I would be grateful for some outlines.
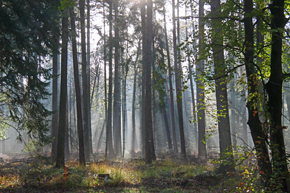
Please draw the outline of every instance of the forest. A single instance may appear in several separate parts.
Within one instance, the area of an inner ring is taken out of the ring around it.
[[[289,69],[290,47],[289,36],[290,0],[257,0],[121,0],[0,0],[0,190],[4,192],[290,192],[289,153],[290,98]]]

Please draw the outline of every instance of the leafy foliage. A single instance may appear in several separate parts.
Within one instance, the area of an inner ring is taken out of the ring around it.
[[[45,107],[42,101],[48,97],[49,93],[46,88],[50,82],[46,81],[51,77],[49,69],[44,67],[44,62],[46,62],[50,49],[57,49],[57,45],[52,38],[52,29],[57,34],[59,29],[55,28],[57,20],[57,16],[56,1],[40,0],[29,0],[25,1],[17,0],[5,0],[0,2],[0,59],[1,63],[0,72],[0,92],[1,120],[5,119],[6,123],[12,122],[16,123],[15,129],[27,131],[30,137],[38,138],[42,143],[48,140],[46,135],[48,123],[46,119],[51,113]],[[4,109],[8,109],[6,112]]]

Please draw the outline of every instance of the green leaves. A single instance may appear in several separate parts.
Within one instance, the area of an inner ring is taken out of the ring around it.
[[[63,10],[67,7],[70,7],[71,8],[75,6],[76,0],[61,0],[60,3],[62,5],[58,6],[58,10],[62,11]]]

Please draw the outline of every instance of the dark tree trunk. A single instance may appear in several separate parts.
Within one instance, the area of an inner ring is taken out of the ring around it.
[[[52,95],[52,109],[53,113],[52,118],[52,122],[51,129],[53,141],[52,144],[52,160],[55,161],[55,158],[57,150],[57,139],[58,129],[57,131],[58,125],[58,82],[58,75],[57,77],[58,69],[58,65],[59,67],[58,60],[58,52],[59,36],[56,32],[55,34],[54,32],[53,37],[56,45],[53,51],[53,72]]]
[[[193,64],[191,64],[190,56],[188,53],[188,67],[189,73],[190,87],[191,93],[192,105],[193,121],[194,119],[193,124],[194,142],[193,141],[194,147],[197,147],[198,145],[197,140],[198,142],[197,131],[197,122],[196,109],[195,94],[193,82],[193,76],[192,78],[193,72],[192,73]],[[193,49],[197,48],[196,47],[196,43],[197,42],[193,41]],[[193,18],[193,9],[191,4],[191,15]],[[193,32],[192,32],[194,35],[194,24],[192,21],[192,28]],[[186,26],[186,37],[188,37],[188,31]],[[186,22],[187,24],[187,19]]]
[[[254,52],[253,47],[254,49],[253,26],[252,17],[248,16],[244,18],[245,34],[245,61],[247,80],[248,87],[250,88],[248,91],[248,95],[253,96],[247,103],[248,113],[248,124],[250,128],[255,147],[257,154],[258,165],[259,165],[263,182],[265,186],[267,186],[270,175],[272,169],[271,166],[271,162],[270,162],[268,149],[266,143],[266,137],[264,132],[259,118],[259,114],[257,106],[257,96],[259,91],[256,84],[257,80],[256,76],[256,72],[253,61]],[[253,0],[245,0],[244,5],[246,13],[250,13],[253,9]]]
[[[107,45],[106,38],[106,29],[105,31],[106,26],[106,22],[105,17],[106,19],[105,8],[105,1],[103,1],[103,16],[104,24],[103,22],[104,30],[104,48],[104,58],[103,56],[104,64],[104,88],[105,94],[104,92],[105,98],[104,102],[105,110],[105,119],[103,127],[104,128],[106,126],[108,114],[107,99],[107,73],[106,66],[107,54],[106,49],[107,51],[106,43]],[[106,147],[105,151],[107,154],[107,144],[108,144],[106,141]],[[97,150],[98,152],[99,147],[99,143],[98,142]],[[101,133],[100,135],[99,142],[101,138]],[[103,128],[102,130],[103,133]],[[108,134],[107,131],[106,133]]]
[[[80,13],[81,35],[81,45],[82,71],[82,79],[83,101],[83,120],[84,138],[85,152],[85,156],[88,161],[90,157],[89,146],[89,119],[89,110],[88,105],[89,107],[89,101],[87,100],[89,96],[87,96],[89,87],[88,82],[88,70],[86,58],[86,51],[85,22],[85,18],[84,14],[85,8],[85,0],[81,0],[79,1]]]
[[[87,85],[88,87],[87,92],[88,110],[88,131],[89,136],[88,140],[89,146],[89,154],[92,154],[93,152],[92,141],[92,137],[91,120],[91,108],[90,91],[90,0],[87,0]]]
[[[109,151],[110,158],[114,156],[114,151],[112,141],[112,85],[113,87],[112,80],[112,75],[113,77],[112,70],[112,55],[113,45],[112,26],[112,11],[113,7],[112,6],[112,1],[110,1],[109,4],[109,79],[108,102],[108,112],[106,137],[106,150],[105,155],[107,159],[107,151]]]
[[[139,41],[137,50],[137,54],[136,59],[134,65],[134,79],[133,88],[132,105],[132,136],[131,153],[134,154],[135,152],[136,135],[136,131],[135,114],[135,109],[136,93],[136,87],[137,71],[137,63],[139,56],[140,45],[140,41]]]
[[[151,93],[151,77],[152,55],[151,51],[152,41],[152,0],[148,0],[147,3],[147,27],[146,41],[145,58],[146,60],[145,65],[146,63],[145,72],[145,107],[144,106],[145,113],[145,123],[144,125],[146,130],[145,131],[145,160],[147,164],[151,164],[154,159],[155,155],[154,148],[153,135],[152,126],[152,122]]]
[[[62,40],[61,61],[61,83],[59,111],[59,115],[58,134],[57,153],[56,156],[56,167],[60,168],[65,166],[65,154],[64,156],[65,150],[65,135],[66,115],[67,95],[67,59],[68,53],[67,55],[68,33],[68,17],[64,15],[62,19]]]
[[[118,0],[115,0],[113,6],[114,6],[115,16],[115,22],[114,26],[115,38],[114,43],[115,49],[115,53],[114,57],[115,61],[115,70],[114,89],[114,93],[113,114],[113,118],[114,148],[116,156],[120,156],[121,154],[121,103],[121,91],[120,72],[119,61],[120,55],[119,40],[120,36],[119,35],[118,16],[118,7],[119,5]]]
[[[126,95],[126,81],[127,77],[128,69],[126,65],[128,65],[129,64],[124,64],[124,62],[121,63],[123,63],[122,70],[123,77],[122,88],[123,89],[122,94],[122,122],[123,138],[123,145],[122,156],[124,159],[125,151],[125,146],[126,148],[125,143],[126,145],[125,141],[126,125],[127,120],[126,119],[126,112],[127,114],[126,107],[127,109],[126,104],[126,99],[127,101],[126,97],[127,93]]]
[[[198,79],[202,76],[201,74],[204,70],[204,60],[200,57],[199,63],[196,68],[197,80],[196,79],[197,87],[197,102],[198,122],[198,157],[203,160],[206,159],[207,155],[206,151],[206,147],[205,140],[206,142],[205,133],[205,103],[204,88],[203,90],[204,84]],[[203,19],[204,15],[204,2],[203,0],[199,0],[199,28],[200,32],[199,37],[199,49],[203,51],[203,45],[204,27],[204,23]]]
[[[279,171],[276,176],[277,180],[275,183],[278,183],[282,185],[282,192],[290,192],[289,174],[287,164],[287,160],[286,156],[284,139],[283,132],[283,126],[281,121],[282,115],[282,86],[283,82],[282,61],[282,40],[284,35],[284,31],[285,25],[287,21],[284,14],[284,0],[273,0],[270,6],[271,16],[272,14],[271,21],[272,45],[271,48],[271,74],[268,82],[266,85],[266,90],[268,94],[268,111],[270,115],[270,139],[271,141],[270,146],[272,153],[273,171]]]
[[[145,105],[146,107],[145,100],[145,66],[146,58],[145,60],[146,55],[145,51],[147,47],[146,46],[146,25],[145,6],[145,1],[141,1],[140,3],[141,9],[141,13],[142,37],[142,85],[141,104],[141,146],[143,155],[145,155]]]
[[[173,91],[172,80],[171,64],[170,61],[170,55],[168,41],[167,31],[166,22],[166,17],[165,6],[164,9],[164,29],[166,45],[166,50],[168,61],[168,71],[169,83],[170,101],[170,105],[168,105],[172,108],[170,108],[171,114],[170,112],[171,117],[172,133],[173,141],[174,153],[178,153],[177,140],[176,135],[175,118],[174,101]]]
[[[77,51],[76,35],[75,24],[75,15],[73,9],[71,9],[70,12],[71,21],[72,35],[72,42],[73,60],[74,78],[76,97],[77,119],[77,128],[79,143],[79,157],[80,165],[85,166],[85,152],[84,145],[83,126],[82,110],[81,95],[81,90],[79,76],[78,62]]]
[[[220,148],[220,157],[227,160],[232,163],[233,163],[233,155],[226,156],[229,154],[227,153],[232,153],[231,145],[231,134],[229,116],[228,102],[227,89],[227,82],[226,78],[220,78],[215,81],[216,97],[217,105],[218,121],[218,125]],[[213,35],[214,39],[212,40],[213,44],[213,52],[215,75],[216,77],[222,76],[226,68],[224,61],[223,38],[223,34],[222,36],[221,31],[222,21],[219,19],[213,19],[212,22],[212,27]],[[211,0],[211,12],[213,15],[213,17],[220,17],[220,0]],[[233,164],[225,164],[221,164],[219,170],[220,172],[225,173],[229,170],[234,170]],[[232,113],[232,117],[234,116]]]
[[[184,158],[186,158],[186,149],[185,144],[184,129],[183,116],[182,91],[182,87],[181,82],[183,78],[181,65],[181,61],[177,61],[180,55],[180,50],[178,49],[177,51],[177,46],[179,46],[180,42],[180,30],[179,13],[179,0],[177,0],[177,36],[178,36],[177,40],[177,44],[176,46],[176,41],[174,41],[174,34],[173,36],[174,51],[178,53],[174,54],[174,58],[175,62],[174,61],[175,74],[176,88],[177,104],[179,125],[180,137],[181,149],[181,153]],[[172,5],[173,3],[173,12],[174,12],[175,2],[174,0],[173,0]],[[173,17],[174,25],[175,23],[175,13],[174,13]],[[175,35],[175,31],[173,28],[173,31]],[[174,28],[175,28],[175,24],[173,27]]]

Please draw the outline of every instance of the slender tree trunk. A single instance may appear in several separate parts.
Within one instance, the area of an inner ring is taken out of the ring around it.
[[[248,95],[253,97],[247,102],[248,114],[248,124],[250,128],[255,147],[257,152],[257,156],[258,164],[260,168],[260,173],[262,177],[262,182],[264,182],[264,185],[267,186],[270,176],[272,168],[271,167],[271,163],[269,158],[269,154],[265,139],[266,139],[259,117],[259,114],[257,106],[257,95],[259,91],[256,84],[257,81],[256,72],[253,61],[254,52],[253,47],[254,49],[253,27],[252,16],[248,16],[244,18],[245,34],[245,62],[247,79],[247,83],[249,88],[248,91]],[[251,13],[253,9],[253,0],[245,0],[244,5],[246,13]]]
[[[174,57],[175,63],[174,61],[175,74],[176,88],[177,104],[179,125],[180,137],[181,149],[181,153],[184,158],[186,158],[186,152],[185,141],[184,132],[183,113],[182,94],[181,84],[182,78],[182,74],[181,61],[177,61],[180,55],[180,50],[177,50],[177,47],[180,43],[180,34],[179,9],[179,0],[177,0],[177,37],[178,35],[177,42],[177,46],[176,44],[176,40],[175,21],[175,2],[174,0],[172,1],[173,11],[173,37],[174,53]],[[174,52],[178,51],[177,52],[177,53]]]
[[[107,132],[106,139],[107,137],[106,144],[106,150],[105,155],[107,159],[107,151],[109,151],[109,156],[112,157],[114,156],[114,151],[112,141],[112,85],[113,87],[112,80],[112,75],[113,77],[112,68],[112,55],[113,45],[112,26],[112,12],[113,6],[111,0],[109,3],[109,79],[108,102],[108,107]]]
[[[146,63],[145,72],[145,105],[145,123],[144,125],[146,130],[145,131],[145,160],[147,164],[151,164],[154,159],[155,155],[154,148],[153,135],[152,126],[152,122],[151,95],[151,77],[152,55],[151,51],[152,41],[152,0],[148,0],[147,3],[147,16],[146,43],[145,58],[146,60],[145,65]]]
[[[70,100],[69,101],[70,95],[67,96],[67,102],[68,100],[67,104],[66,113],[66,118],[65,133],[65,157],[68,158],[69,158],[69,122],[68,115],[69,111],[68,111]]]
[[[66,115],[67,94],[67,53],[68,33],[68,17],[64,15],[62,19],[62,40],[61,61],[61,88],[60,95],[59,114],[58,135],[57,151],[56,158],[56,167],[60,168],[65,166],[65,154],[64,156],[65,150],[65,135]]]
[[[195,95],[194,90],[193,79],[192,74],[193,76],[192,70],[194,63],[191,67],[190,59],[190,55],[188,55],[188,63],[190,84],[191,94],[192,100],[192,104],[193,112],[192,110],[194,122],[194,136],[195,142],[193,143],[195,147],[198,147],[198,134],[197,129],[198,131],[197,121],[198,121],[196,109]],[[193,4],[191,1],[191,16],[193,19],[193,15],[194,11],[193,8]],[[195,26],[193,21],[191,27],[192,29],[192,34],[195,34],[195,29],[194,31]],[[193,50],[195,50],[197,46],[196,47],[196,42],[197,41],[193,40]],[[187,38],[187,35],[186,36]],[[194,52],[195,54],[195,51]]]
[[[197,85],[197,100],[198,106],[197,104],[198,120],[198,155],[199,159],[206,159],[207,155],[206,150],[206,146],[205,141],[206,143],[205,132],[205,97],[204,88],[203,90],[204,85],[200,79],[201,79],[202,74],[200,73],[204,71],[204,60],[200,57],[199,63],[196,68],[197,80],[196,79]],[[199,50],[203,50],[203,45],[204,27],[204,23],[203,19],[204,15],[204,0],[199,0],[199,28],[200,32],[199,37]]]
[[[166,22],[166,15],[165,8],[163,8],[164,14],[164,29],[166,45],[166,51],[168,59],[168,72],[169,82],[170,102],[170,106],[169,104],[171,111],[171,119],[172,131],[173,141],[174,153],[178,153],[177,142],[176,135],[175,118],[174,101],[173,91],[172,78],[171,66],[170,59],[170,55],[168,41],[167,31]]]
[[[125,151],[125,140],[126,124],[126,112],[127,114],[126,107],[127,109],[126,104],[126,99],[127,101],[126,97],[127,93],[126,95],[126,85],[127,71],[128,73],[126,65],[129,65],[122,62],[123,64],[122,69],[123,79],[122,88],[123,86],[122,96],[123,94],[122,99],[122,118],[123,122],[122,120],[123,136],[123,148],[122,155],[124,159]]]
[[[145,105],[146,107],[145,100],[145,60],[146,54],[145,52],[147,47],[146,44],[146,25],[145,6],[145,1],[141,1],[140,3],[141,9],[141,13],[142,37],[142,82],[141,107],[141,142],[142,152],[144,156],[145,154]]]
[[[80,14],[81,34],[81,39],[82,65],[82,78],[83,102],[83,120],[84,134],[85,156],[88,161],[90,157],[89,148],[89,121],[88,123],[89,118],[88,117],[89,113],[88,105],[89,107],[88,95],[87,97],[89,87],[88,86],[88,77],[87,70],[86,51],[85,22],[85,18],[84,14],[85,8],[85,0],[79,0]]]
[[[232,146],[231,139],[231,132],[229,116],[227,89],[227,82],[226,78],[218,78],[215,82],[217,109],[219,138],[220,150],[220,157],[228,160],[228,162],[233,163],[233,155],[226,156],[230,153],[232,153],[231,144]],[[223,35],[221,29],[222,23],[221,19],[212,19],[212,24],[213,40],[212,38],[213,46],[213,52],[214,64],[215,76],[222,76],[226,68],[224,61],[223,39]],[[221,12],[220,11],[220,0],[211,0],[211,12],[213,15],[213,17],[220,17]],[[233,170],[233,164],[227,164],[221,164],[219,170],[220,172],[224,173],[228,170]],[[232,119],[234,116],[232,113]]]
[[[87,0],[87,85],[88,87],[87,92],[88,110],[88,123],[89,139],[88,137],[89,143],[89,154],[92,154],[93,152],[92,141],[92,137],[91,120],[91,108],[90,91],[90,0]]]
[[[58,125],[58,82],[58,75],[57,77],[58,69],[58,65],[59,67],[58,60],[58,52],[59,36],[56,32],[55,34],[54,32],[53,37],[56,45],[53,51],[53,74],[52,93],[52,112],[53,110],[52,118],[52,122],[51,129],[53,141],[52,144],[52,160],[55,161],[55,159],[57,152],[57,139],[58,129],[57,131]]]
[[[78,61],[77,52],[76,34],[75,25],[75,15],[73,9],[71,9],[70,12],[71,21],[72,35],[72,42],[73,60],[74,78],[76,97],[77,119],[77,128],[79,143],[79,157],[80,165],[85,166],[85,154],[84,143],[83,124],[82,108],[81,97],[81,89],[79,77]]]
[[[114,93],[113,114],[113,123],[114,143],[114,149],[117,157],[121,155],[121,103],[121,90],[120,73],[119,60],[120,56],[119,41],[120,36],[119,35],[118,16],[119,13],[118,10],[119,3],[118,0],[115,0],[113,4],[115,13],[115,24],[114,28],[115,36],[114,44],[115,48],[115,53],[114,57],[115,61],[115,70],[114,89]]]
[[[105,5],[105,1],[103,1],[103,21],[104,19],[103,25],[104,33],[103,31],[104,47],[104,59],[103,57],[104,63],[104,88],[105,94],[104,92],[105,98],[104,104],[105,108],[105,119],[103,127],[104,126],[105,128],[107,121],[108,114],[107,99],[107,67],[106,68],[107,52],[106,54],[107,47],[105,45],[107,44],[106,39],[106,22]],[[108,142],[106,141],[106,145],[105,150],[107,156],[107,146]],[[106,140],[109,140],[108,139],[108,133],[106,132]],[[99,143],[98,142],[97,150],[98,152],[99,147]],[[100,135],[100,137],[99,142],[101,138],[101,133]],[[105,130],[108,131],[107,129]]]
[[[289,174],[287,164],[287,159],[285,149],[285,145],[283,133],[283,126],[281,121],[282,113],[282,86],[284,78],[282,70],[282,40],[284,35],[284,31],[285,25],[287,21],[284,14],[284,0],[273,0],[270,6],[271,16],[272,14],[271,21],[272,44],[271,49],[271,74],[269,80],[266,85],[266,90],[268,94],[268,111],[270,115],[270,137],[271,141],[270,146],[272,154],[273,167],[273,171],[278,171],[277,176],[276,183],[282,184],[281,190],[284,192],[289,192],[290,190]]]
[[[136,140],[135,142],[136,132],[135,115],[135,109],[136,93],[136,87],[137,71],[137,63],[139,55],[140,45],[140,40],[138,43],[137,54],[136,59],[134,65],[134,79],[133,88],[132,105],[132,140],[131,153],[134,154],[135,152],[135,146]]]

